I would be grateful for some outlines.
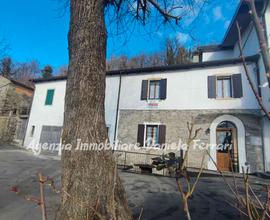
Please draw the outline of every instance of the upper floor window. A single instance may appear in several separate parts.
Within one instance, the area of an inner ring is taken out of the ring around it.
[[[160,84],[161,80],[150,80],[149,83],[149,99],[160,99]]]
[[[165,100],[167,95],[167,79],[156,79],[152,80],[144,80],[142,81],[141,94],[141,100]]]
[[[52,105],[53,102],[54,92],[56,90],[52,89],[48,89],[47,92],[46,96],[45,105]]]
[[[243,93],[242,82],[241,74],[232,74],[234,75],[226,76],[218,76],[212,75],[214,76],[208,76],[208,98],[213,98],[213,99],[217,98],[221,99],[226,98],[239,98],[243,97]]]
[[[226,76],[222,77],[217,77],[217,98],[230,98],[234,97],[232,95],[232,83],[231,76]]]

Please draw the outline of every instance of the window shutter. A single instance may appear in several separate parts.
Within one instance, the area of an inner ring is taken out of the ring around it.
[[[45,105],[52,105],[53,101],[54,93],[54,89],[48,89],[47,92],[45,103]]]
[[[148,90],[148,80],[144,80],[142,81],[141,94],[141,100],[147,100]]]
[[[161,100],[165,100],[167,95],[167,79],[162,79],[160,83],[160,98]]]
[[[233,75],[232,76],[232,81],[233,97],[235,98],[239,98],[243,97],[242,81],[241,74],[235,74]]]
[[[137,139],[137,143],[139,143],[142,148],[144,145],[144,133],[145,125],[143,124],[139,124],[138,127]]]
[[[164,125],[160,125],[159,127],[159,131],[158,142],[160,145],[165,144],[166,140],[166,126]]]
[[[208,76],[208,98],[216,98],[216,76]]]

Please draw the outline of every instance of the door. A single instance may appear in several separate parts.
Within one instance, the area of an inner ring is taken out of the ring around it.
[[[18,126],[16,132],[16,140],[23,141],[24,137],[25,137],[25,133],[27,128],[27,119],[22,119],[18,122]]]
[[[40,139],[40,144],[47,144],[48,146],[48,151],[55,151],[56,154],[58,149],[55,148],[60,142],[62,130],[62,127],[60,126],[42,126],[42,129]]]
[[[236,129],[234,128],[218,128],[217,131],[217,164],[218,168],[222,171],[236,171],[235,164],[236,151],[237,147],[235,146],[236,140],[235,142],[236,134]]]

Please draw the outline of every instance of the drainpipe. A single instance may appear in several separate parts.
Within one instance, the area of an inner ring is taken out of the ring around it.
[[[265,137],[264,130],[264,116],[262,116],[260,123],[261,123],[262,129],[262,136],[261,134],[262,142],[262,147],[263,163],[263,169],[265,173],[266,171],[266,169],[265,150],[264,135]],[[254,64],[256,64],[256,68],[257,82],[259,96],[262,98],[261,86],[260,71],[259,64],[258,62],[260,61],[258,61]]]
[[[115,122],[114,138],[114,147],[116,142],[117,136],[118,123],[119,111],[120,98],[121,92],[122,76],[122,71],[120,71],[119,76],[119,85],[118,90],[117,105],[116,111]],[[113,150],[114,152],[114,149]]]
[[[259,60],[257,60],[255,64],[256,69],[256,73],[257,83],[259,96],[262,98],[261,85],[260,69],[259,64]]]

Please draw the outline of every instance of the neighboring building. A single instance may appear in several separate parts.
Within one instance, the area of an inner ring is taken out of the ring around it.
[[[160,67],[144,68],[107,72],[106,84],[105,115],[110,141],[118,140],[123,143],[130,144],[140,143],[142,152],[150,152],[153,148],[148,146],[157,143],[178,143],[180,138],[184,142],[187,137],[187,122],[194,121],[195,126],[204,129],[199,134],[198,139],[212,145],[228,143],[234,145],[231,152],[213,149],[209,151],[221,170],[230,170],[229,155],[233,156],[234,170],[241,172],[241,167],[250,164],[251,172],[270,170],[270,160],[267,156],[270,134],[269,128],[270,124],[262,114],[257,102],[248,82],[241,60],[236,52],[235,23],[240,16],[239,24],[243,27],[244,37],[250,22],[246,6],[243,2],[239,7],[225,38],[223,45],[200,48],[199,53],[200,62],[190,64]],[[63,124],[64,102],[66,83],[66,77],[55,77],[47,80],[41,79],[35,80],[36,88],[24,144],[26,147],[33,143],[51,143],[60,142],[61,130]],[[246,59],[251,76],[262,95],[265,105],[269,108],[269,89],[260,87],[266,80],[263,71],[262,61],[257,49],[252,53],[248,53]],[[189,167],[199,167],[202,159],[202,151],[192,148],[188,163]],[[215,166],[208,157],[204,164],[205,168],[216,170]],[[254,39],[246,42],[246,49],[257,43]],[[262,10],[261,1],[258,1],[258,9]],[[151,144],[147,138],[152,138]],[[265,14],[269,11],[268,6]],[[270,21],[266,24],[270,26]]]
[[[0,141],[5,142],[11,143],[12,142],[18,144],[22,144],[25,134],[29,113],[31,106],[32,99],[34,92],[34,88],[26,85],[15,80],[6,78],[7,77],[0,76]]]

